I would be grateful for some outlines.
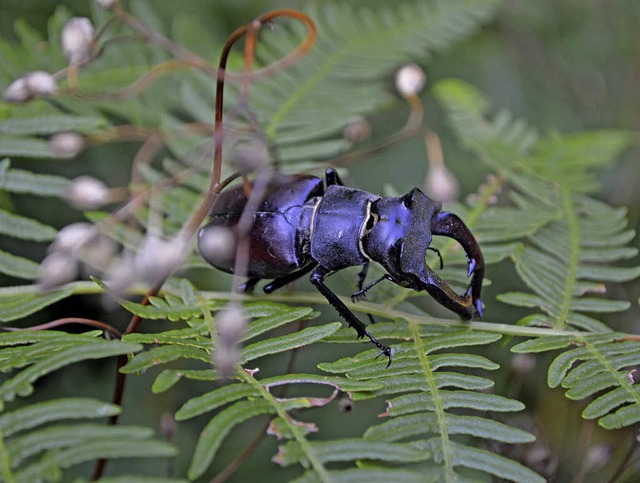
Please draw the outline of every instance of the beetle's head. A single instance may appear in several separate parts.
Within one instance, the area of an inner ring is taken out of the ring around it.
[[[406,195],[399,197],[382,197],[373,202],[371,206],[371,218],[373,225],[368,234],[363,237],[363,247],[369,257],[382,265],[398,284],[407,287],[419,289],[419,281],[424,278],[426,265],[425,254],[432,240],[431,229],[431,220],[440,211],[441,205],[428,199],[419,189],[415,188]]]
[[[396,283],[404,287],[427,291],[442,305],[456,312],[464,319],[471,318],[476,310],[478,314],[482,314],[480,295],[484,270],[483,258],[478,244],[466,225],[455,215],[441,211],[441,204],[431,200],[419,189],[415,188],[406,195],[399,197],[386,197],[380,198],[372,203],[370,221],[367,227],[367,232],[363,237],[363,248],[369,257],[383,266]],[[431,243],[433,234],[451,237],[460,243],[466,252],[469,262],[469,276],[474,275],[466,293],[462,296],[455,293],[448,284],[432,271],[426,262],[426,252]]]

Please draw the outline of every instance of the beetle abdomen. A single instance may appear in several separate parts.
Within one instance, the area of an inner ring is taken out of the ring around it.
[[[278,178],[271,180],[264,196],[252,216],[253,222],[248,234],[249,248],[247,272],[245,276],[259,278],[277,278],[286,275],[307,264],[311,260],[308,251],[311,213],[317,201],[324,194],[322,179],[312,176],[297,176],[292,178]],[[198,238],[199,250],[207,262],[219,269],[230,273],[234,272],[238,235],[237,224],[247,203],[247,199],[243,187],[239,186],[222,192],[212,208],[210,222],[200,230]],[[220,227],[229,228],[233,237],[228,237],[230,246],[221,247],[215,243],[208,243],[207,237],[216,236],[215,232]]]

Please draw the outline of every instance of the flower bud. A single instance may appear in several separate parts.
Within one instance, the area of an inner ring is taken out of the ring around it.
[[[73,180],[65,193],[66,200],[76,209],[85,210],[94,209],[99,207],[110,201],[110,194],[109,190],[103,182],[95,178],[88,176],[82,176]]]
[[[236,240],[232,231],[228,228],[220,226],[205,226],[198,234],[198,247],[199,251],[206,260],[233,259],[236,249]]]
[[[74,17],[67,22],[63,29],[61,34],[62,50],[69,64],[76,64],[86,59],[90,54],[94,32],[94,28],[90,20],[84,17]]]
[[[216,316],[216,322],[217,334],[214,354],[213,359],[214,366],[221,377],[231,377],[235,371],[236,366],[239,362],[241,352],[240,347],[240,339],[247,327],[247,320],[243,308],[237,303],[231,302]]]
[[[350,142],[357,143],[363,142],[369,139],[371,135],[371,127],[368,121],[362,117],[355,117],[348,122],[343,129],[343,137]]]
[[[268,164],[269,155],[265,143],[258,139],[251,139],[246,142],[240,143],[233,148],[230,152],[230,161],[235,168],[240,172],[245,174],[255,172],[261,169]]]
[[[54,77],[46,71],[33,71],[24,76],[27,88],[33,97],[37,96],[50,95],[54,93],[56,89],[56,83]]]
[[[96,0],[96,3],[101,7],[107,9],[114,7],[117,4],[118,0]]]
[[[186,245],[178,239],[174,239],[166,240],[157,235],[149,233],[139,250],[135,262],[135,266],[145,279],[150,283],[155,283],[168,277],[179,265],[186,250]]]
[[[396,76],[395,83],[397,91],[405,98],[417,95],[421,92],[426,82],[426,75],[419,65],[415,64],[409,64],[402,67],[397,71]]]
[[[77,259],[71,254],[60,252],[54,252],[47,256],[40,264],[38,274],[38,286],[41,291],[46,291],[75,280],[78,273],[78,266]]]
[[[19,78],[11,83],[6,89],[3,95],[3,100],[8,103],[19,103],[26,102],[30,98],[26,83],[24,78]]]
[[[439,201],[451,201],[457,199],[459,192],[459,183],[453,174],[445,165],[443,152],[439,138],[434,132],[428,131],[425,135],[425,143],[427,151],[429,164],[426,178],[424,184],[424,188],[427,195],[432,198]]]
[[[54,155],[63,158],[73,158],[84,148],[84,137],[78,133],[72,132],[61,132],[53,135],[49,141],[49,148]]]
[[[459,191],[459,183],[453,174],[448,170],[444,164],[437,164],[435,165],[430,165],[425,182],[425,191],[429,197],[439,201],[451,201],[457,198]]]
[[[74,254],[87,245],[95,240],[99,233],[97,227],[89,223],[83,222],[76,222],[68,225],[61,229],[54,240],[49,249],[49,253],[56,252],[62,252],[70,254]]]
[[[26,74],[9,85],[5,91],[3,97],[4,101],[18,103],[26,102],[36,97],[53,94],[56,89],[56,82],[52,75],[43,71],[34,71]]]

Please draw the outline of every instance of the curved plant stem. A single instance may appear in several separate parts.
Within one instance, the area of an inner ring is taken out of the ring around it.
[[[98,328],[107,332],[117,339],[121,338],[122,334],[117,329],[106,323],[97,320],[75,317],[67,317],[58,319],[45,323],[25,328],[4,327],[0,328],[1,330],[10,331],[37,330],[46,330],[70,324],[76,324]]]

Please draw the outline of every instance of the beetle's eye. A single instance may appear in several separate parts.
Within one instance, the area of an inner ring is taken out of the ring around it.
[[[377,213],[371,212],[370,212],[364,228],[364,232],[363,235],[366,235],[371,232],[373,228],[377,223],[379,218]]]
[[[411,193],[406,194],[403,198],[403,203],[406,208],[410,209],[414,203],[415,200],[414,191],[409,192]]]

